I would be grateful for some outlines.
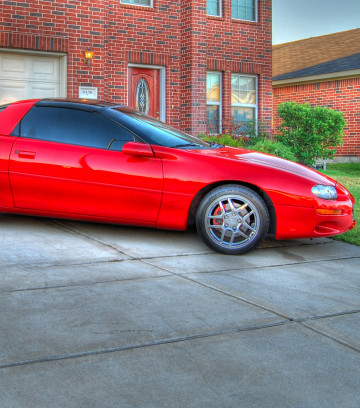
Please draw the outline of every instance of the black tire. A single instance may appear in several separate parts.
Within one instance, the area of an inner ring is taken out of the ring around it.
[[[265,238],[269,228],[270,219],[268,209],[263,199],[254,191],[247,187],[239,185],[225,185],[214,189],[207,194],[202,200],[198,208],[196,216],[196,226],[198,234],[204,243],[214,250],[221,253],[237,255],[244,254],[253,250],[259,246]]]

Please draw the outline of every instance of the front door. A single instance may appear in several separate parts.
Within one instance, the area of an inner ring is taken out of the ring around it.
[[[154,69],[131,67],[129,70],[129,106],[139,111],[160,120],[160,69]]]

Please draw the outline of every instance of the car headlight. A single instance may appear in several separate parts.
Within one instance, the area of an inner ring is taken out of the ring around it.
[[[311,190],[314,195],[320,198],[328,200],[333,200],[337,199],[337,192],[336,188],[332,186],[320,185],[315,185]]]

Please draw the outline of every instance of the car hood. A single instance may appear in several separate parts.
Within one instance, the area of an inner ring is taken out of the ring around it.
[[[281,171],[297,175],[313,181],[319,184],[330,184],[335,186],[336,182],[330,178],[306,166],[290,161],[271,155],[250,150],[230,147],[225,146],[225,147],[214,149],[197,150],[197,152],[203,155],[217,157],[233,161],[248,162],[246,163],[262,166],[273,169],[277,169]]]

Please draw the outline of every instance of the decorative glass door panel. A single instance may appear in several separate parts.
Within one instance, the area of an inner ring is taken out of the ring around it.
[[[152,117],[159,119],[160,117],[160,70],[143,68],[131,67],[129,70],[129,106]]]
[[[148,85],[145,79],[141,78],[137,83],[135,99],[135,109],[145,114],[149,114],[150,106],[150,94]]]

